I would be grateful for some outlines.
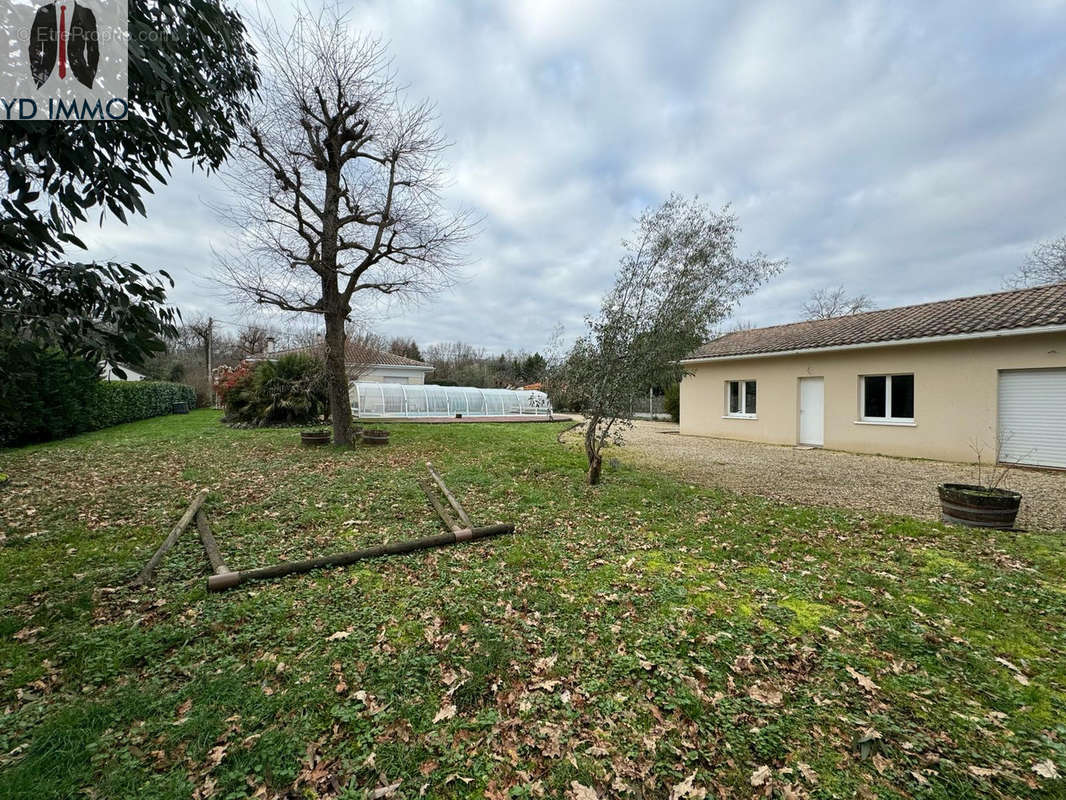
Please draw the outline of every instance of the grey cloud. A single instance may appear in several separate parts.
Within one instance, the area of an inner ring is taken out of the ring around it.
[[[791,259],[789,270],[739,307],[736,316],[762,325],[794,320],[811,290],[842,283],[885,306],[996,289],[1036,240],[1066,233],[1066,201],[1061,192],[1062,164],[1066,164],[1066,16],[1061,3],[948,4],[799,2],[791,3],[444,2],[412,4],[376,0],[351,7],[352,24],[391,40],[397,68],[413,96],[435,99],[452,147],[450,203],[469,206],[485,218],[464,282],[421,305],[372,310],[374,325],[384,333],[414,336],[420,343],[459,338],[492,349],[542,347],[558,321],[574,336],[613,278],[620,245],[641,208],[675,190],[734,205],[744,228],[741,247]],[[176,302],[231,319],[236,312],[204,278],[215,270],[210,248],[225,245],[224,229],[202,201],[219,195],[217,180],[181,173],[149,201],[149,217],[126,228],[112,221],[88,233],[93,252],[170,269],[179,281]]]

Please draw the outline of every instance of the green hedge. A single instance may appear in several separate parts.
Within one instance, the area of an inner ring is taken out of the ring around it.
[[[94,386],[89,402],[89,430],[97,429],[172,413],[174,403],[186,403],[189,409],[195,408],[196,402],[195,390],[191,386],[174,383],[151,381],[130,382],[116,381],[107,382],[99,381]]]
[[[195,393],[191,386],[162,382],[101,382],[95,364],[67,356],[54,349],[42,349],[30,343],[0,338],[0,448],[61,438],[113,425],[170,413],[174,402],[187,402],[190,408],[195,407]]]

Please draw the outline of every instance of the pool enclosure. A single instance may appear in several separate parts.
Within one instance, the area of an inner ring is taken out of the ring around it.
[[[551,406],[547,395],[540,391],[421,385],[352,381],[349,388],[353,417],[454,417],[460,414],[464,417],[494,417],[535,415],[550,416]]]

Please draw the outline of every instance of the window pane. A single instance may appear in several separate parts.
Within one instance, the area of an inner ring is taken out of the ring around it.
[[[745,412],[749,414],[756,414],[756,381],[747,381],[745,384]]]
[[[740,401],[739,382],[735,381],[731,381],[729,384],[729,413],[740,413]]]
[[[897,375],[891,377],[891,416],[897,418],[912,419],[914,415],[914,375]]]
[[[884,418],[886,414],[886,376],[868,376],[864,379],[864,401],[863,416],[871,418]]]

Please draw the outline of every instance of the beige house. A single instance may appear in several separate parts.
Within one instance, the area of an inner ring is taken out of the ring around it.
[[[435,368],[431,364],[397,355],[389,352],[369,348],[359,343],[348,341],[345,350],[345,360],[349,379],[359,381],[397,384],[420,385],[425,384],[425,376]],[[286,354],[307,354],[322,358],[324,351],[324,343],[315,346],[271,351],[251,358],[248,360],[274,360]]]
[[[1066,469],[1066,283],[1048,286],[944,301],[731,333],[709,342],[682,362],[689,373],[681,382],[681,433],[789,445],[807,445],[859,452],[972,462],[978,447],[984,459]]]

